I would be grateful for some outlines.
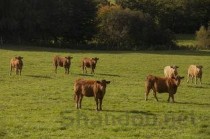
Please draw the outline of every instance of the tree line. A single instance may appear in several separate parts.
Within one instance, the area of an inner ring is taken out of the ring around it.
[[[207,26],[208,22],[210,19],[210,0],[131,0],[116,0],[114,5],[107,0],[0,0],[0,39],[2,43],[11,43],[20,44],[27,43],[39,45],[47,45],[59,47],[65,47],[83,49],[91,48],[98,49],[125,49],[129,50],[148,49],[172,49],[176,47],[174,43],[174,33],[193,33],[201,27],[199,26]]]

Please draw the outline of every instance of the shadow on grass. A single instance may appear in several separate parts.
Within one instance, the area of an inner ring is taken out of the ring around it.
[[[206,89],[210,88],[209,87],[198,85],[187,85],[187,87],[194,88]]]
[[[24,76],[35,78],[40,78],[47,79],[51,79],[53,78],[49,76],[39,75],[26,75]]]
[[[107,76],[118,77],[122,77],[120,75],[114,74],[107,74],[99,73],[96,75]]]
[[[205,106],[210,106],[210,103],[205,103],[191,102],[175,102],[175,104],[181,104],[192,105]]]
[[[86,77],[93,77],[95,75],[93,74],[73,74],[76,75]]]

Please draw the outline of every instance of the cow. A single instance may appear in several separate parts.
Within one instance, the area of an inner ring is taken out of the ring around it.
[[[11,74],[13,69],[15,69],[16,73],[16,75],[21,75],[22,70],[23,66],[23,59],[22,61],[23,57],[19,56],[16,57],[12,58],[10,61],[10,76]]]
[[[188,77],[187,82],[188,84],[190,77],[192,81],[193,84],[193,78],[195,78],[195,84],[197,84],[197,80],[199,77],[200,81],[200,84],[202,84],[202,72],[203,66],[201,65],[190,65],[188,69]]]
[[[69,74],[70,64],[71,66],[71,59],[74,58],[70,56],[62,57],[58,56],[54,56],[53,60],[53,64],[55,68],[55,73],[57,73],[57,68],[58,66],[66,68],[65,69],[65,74]]]
[[[178,71],[177,70],[179,67],[175,65],[171,66],[166,66],[164,69],[164,73],[165,77],[171,78],[177,76],[178,75]]]
[[[81,109],[81,104],[83,97],[83,96],[90,97],[94,97],[96,102],[96,110],[98,111],[102,110],[102,101],[106,92],[106,87],[110,82],[111,81],[101,80],[102,81],[94,80],[78,79],[77,79],[74,84],[74,98],[76,101],[76,107],[77,109]]]
[[[82,65],[83,75],[85,70],[86,74],[87,72],[87,68],[91,68],[91,74],[94,74],[94,71],[96,67],[97,61],[100,59],[96,57],[94,58],[84,58],[82,61]]]
[[[163,78],[151,75],[148,75],[145,82],[145,91],[146,89],[145,96],[145,100],[148,100],[148,95],[151,89],[152,89],[154,94],[153,94],[157,101],[158,101],[158,99],[156,95],[157,91],[159,93],[169,93],[168,102],[170,102],[170,98],[172,98],[172,102],[176,102],[174,100],[174,94],[176,94],[177,89],[180,84],[181,80],[182,79],[185,77],[175,76],[177,77],[167,78],[168,77]]]

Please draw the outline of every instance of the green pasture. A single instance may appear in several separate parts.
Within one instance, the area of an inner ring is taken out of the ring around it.
[[[91,139],[94,138],[107,139],[112,138],[116,139],[121,138],[138,139],[175,139],[179,138],[190,139],[210,139],[210,51],[151,51],[129,52],[123,51],[119,52],[113,51],[81,51],[65,49],[58,49],[38,48],[15,46],[4,46],[0,50],[0,139],[37,138],[49,139],[54,138],[68,139],[81,138]],[[163,76],[163,69],[165,65],[179,65],[178,73],[185,77],[175,96],[176,103],[167,103],[168,94],[158,94],[159,102],[156,102],[151,91],[148,102],[144,100],[144,87],[145,77],[150,74],[159,76]],[[84,98],[82,104],[82,109],[77,111],[73,98],[73,83],[77,78],[94,79],[99,80],[104,79],[112,81],[107,87],[107,91],[103,103],[103,111],[97,112],[95,109],[95,103],[93,98]],[[203,65],[203,84],[195,85],[191,83],[187,84],[187,69],[190,64],[198,64]],[[56,55],[64,56],[68,55],[73,56],[72,63],[69,75],[64,75],[64,68],[59,68],[57,74],[54,73],[54,69],[52,65],[52,58]],[[97,64],[95,75],[87,74],[83,75],[80,65],[82,57],[98,57],[100,58]],[[20,55],[24,57],[24,66],[22,76],[17,76],[13,74],[9,77],[9,62],[11,58]]]
[[[191,47],[192,48],[196,46],[196,41],[195,36],[196,38],[195,34],[177,34],[175,35],[176,39],[176,43],[178,46],[185,47],[189,47],[190,48]]]

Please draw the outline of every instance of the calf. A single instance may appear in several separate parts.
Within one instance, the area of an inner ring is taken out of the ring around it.
[[[176,76],[177,77],[167,78],[162,78],[151,75],[147,76],[145,84],[146,93],[145,94],[145,100],[149,99],[148,98],[148,95],[151,89],[153,90],[154,96],[158,102],[158,99],[156,95],[156,92],[161,93],[169,93],[168,102],[170,101],[170,98],[172,98],[172,102],[174,102],[174,94],[176,93],[177,89],[177,88],[179,85],[181,81],[184,77]]]
[[[10,76],[11,74],[13,69],[15,69],[16,73],[17,76],[19,74],[20,76],[22,71],[23,65],[23,60],[22,62],[23,57],[19,56],[15,57],[10,60]]]
[[[96,102],[96,110],[102,110],[102,101],[106,91],[106,87],[110,82],[111,81],[101,80],[102,81],[91,80],[79,79],[75,81],[74,86],[74,99],[76,99],[76,108],[78,109],[80,108],[81,110],[81,104],[83,97],[83,96],[90,97],[94,97]]]
[[[94,58],[84,58],[82,61],[82,65],[83,73],[84,75],[84,69],[87,74],[87,69],[85,68],[91,68],[91,74],[95,72],[94,71],[96,67],[97,61],[100,59],[96,57]]]
[[[166,66],[164,69],[164,73],[165,77],[171,78],[177,76],[178,74],[177,68],[179,68],[179,67],[174,65],[172,66]]]
[[[71,59],[74,58],[69,56],[65,57],[55,56],[53,59],[53,63],[55,67],[55,73],[57,73],[57,68],[58,66],[66,68],[65,69],[65,74],[69,74],[70,64],[71,66]]]
[[[193,84],[193,78],[195,78],[195,84],[197,84],[197,80],[199,77],[200,81],[200,84],[202,84],[202,80],[201,82],[202,78],[202,70],[203,66],[199,65],[190,65],[188,69],[188,75],[187,84],[189,82],[189,78],[191,78]]]

